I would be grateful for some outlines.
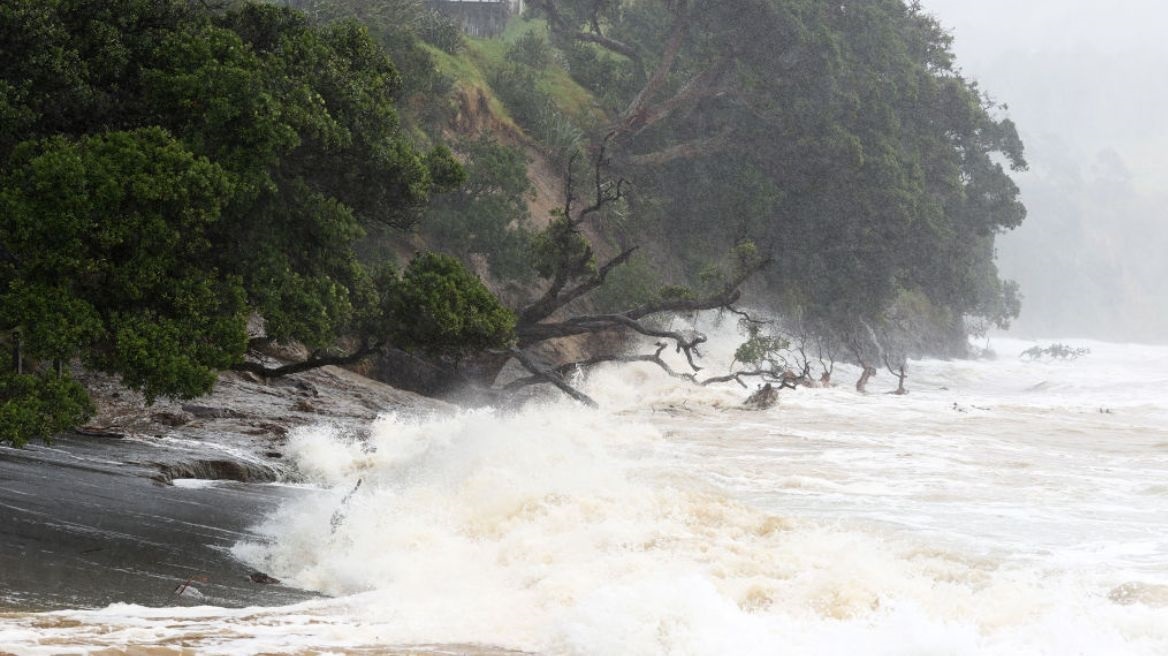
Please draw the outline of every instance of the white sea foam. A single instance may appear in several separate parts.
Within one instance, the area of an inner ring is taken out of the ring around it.
[[[1027,344],[1001,341],[997,362],[913,362],[908,397],[855,394],[839,371],[840,388],[785,393],[779,408],[759,413],[737,408],[745,392],[733,385],[701,390],[642,366],[598,369],[585,384],[606,409],[592,412],[564,401],[515,413],[477,411],[421,422],[383,416],[364,442],[320,426],[295,432],[287,451],[319,491],[289,503],[260,527],[265,540],[236,547],[238,556],[272,575],[333,597],[283,609],[146,609],[127,606],[0,619],[0,645],[17,653],[51,653],[62,644],[98,647],[168,641],[196,646],[200,653],[342,651],[410,644],[463,643],[564,655],[880,654],[895,655],[1168,654],[1168,491],[1168,349],[1091,343],[1092,355],[1073,363],[1023,363],[1015,357]],[[874,379],[871,390],[894,387],[887,377]]]

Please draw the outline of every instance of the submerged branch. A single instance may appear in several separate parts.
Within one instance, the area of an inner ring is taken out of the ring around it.
[[[589,396],[575,389],[564,380],[563,376],[553,370],[542,368],[528,353],[515,347],[510,352],[520,364],[540,381],[550,383],[575,400],[591,408],[598,408],[598,404]]]
[[[586,369],[605,363],[648,363],[656,365],[673,378],[694,382],[694,375],[679,373],[660,357],[668,344],[661,342],[657,342],[657,349],[653,354],[631,355],[621,355],[609,354],[597,356],[584,360],[567,363],[550,370],[561,376],[566,376],[575,371]],[[515,380],[503,387],[504,391],[514,391],[526,386],[548,382],[543,376],[532,376]]]

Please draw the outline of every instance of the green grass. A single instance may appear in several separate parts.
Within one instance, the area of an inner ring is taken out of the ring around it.
[[[423,44],[433,57],[440,73],[454,80],[454,84],[467,92],[481,90],[488,100],[488,105],[493,115],[503,122],[518,130],[519,129],[505,106],[491,89],[484,71],[479,65],[478,58],[470,57],[472,46],[469,38],[467,51],[457,56],[451,55],[433,46]]]
[[[482,89],[488,98],[491,111],[499,118],[514,125],[513,119],[505,106],[491,89],[488,81],[492,71],[507,65],[506,55],[511,43],[528,32],[536,31],[546,35],[547,27],[544,21],[513,18],[500,38],[466,38],[466,49],[456,57],[428,45],[424,45],[434,58],[441,73],[451,78],[465,90]],[[602,121],[604,117],[591,93],[576,82],[562,66],[554,62],[539,74],[538,88],[550,96],[558,109],[581,127],[587,128]]]

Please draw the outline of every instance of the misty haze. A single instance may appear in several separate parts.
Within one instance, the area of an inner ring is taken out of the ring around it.
[[[999,242],[1002,272],[1020,282],[1025,300],[1015,332],[1034,337],[1061,335],[1162,343],[1168,339],[1168,256],[1168,120],[1168,79],[1162,72],[1168,49],[1163,36],[1168,26],[1168,9],[1156,1],[1136,0],[1108,3],[1030,1],[1025,3],[931,0],[926,6],[952,28],[963,70],[1009,108],[1008,114],[1019,123],[1031,170],[1017,177],[1029,213],[1025,225]]]

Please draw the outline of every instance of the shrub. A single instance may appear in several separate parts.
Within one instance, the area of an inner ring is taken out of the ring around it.
[[[527,198],[531,193],[531,184],[527,176],[527,159],[521,150],[503,145],[485,137],[476,141],[463,141],[457,149],[466,156],[464,182],[455,192],[434,197],[422,224],[423,230],[436,244],[465,258],[476,253],[487,258],[493,276],[509,279],[529,278],[533,273],[530,266]]]
[[[465,39],[460,26],[450,17],[436,10],[430,10],[422,14],[417,24],[417,33],[421,39],[451,55],[456,55],[465,48]]]
[[[557,108],[550,95],[537,87],[538,77],[530,67],[512,63],[494,72],[489,81],[492,88],[506,106],[514,119],[544,146],[561,163],[580,147],[583,140],[583,132]]]
[[[472,352],[507,346],[512,341],[516,318],[483,284],[481,280],[453,256],[434,253],[422,253],[413,259],[398,280],[386,291],[385,306],[391,342],[400,347],[417,349],[433,355],[448,355],[456,357]]]
[[[49,374],[9,374],[0,375],[0,444],[6,443],[16,447],[23,447],[30,438],[41,438],[47,441],[52,435],[81,424],[93,414],[94,408],[85,390],[77,383],[68,377]]]
[[[551,47],[543,36],[530,30],[517,39],[509,48],[506,54],[506,60],[538,70],[543,70],[551,64],[553,57]]]

